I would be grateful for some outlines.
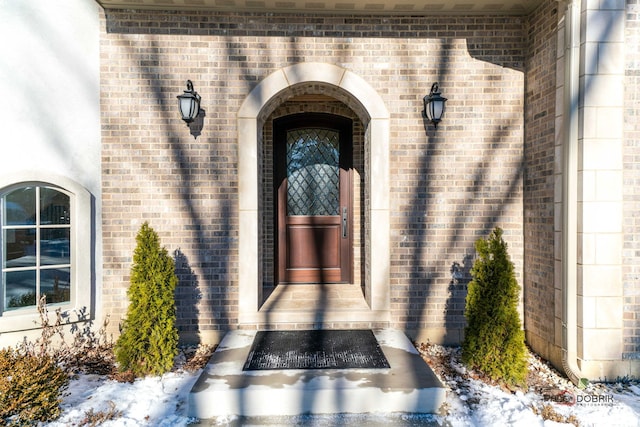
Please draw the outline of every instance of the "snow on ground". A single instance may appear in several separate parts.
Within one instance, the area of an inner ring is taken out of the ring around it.
[[[521,391],[511,392],[475,379],[459,362],[459,350],[430,345],[426,353],[431,365],[439,365],[435,370],[447,388],[447,399],[438,415],[423,417],[376,414],[368,417],[363,415],[283,418],[258,422],[249,420],[225,419],[203,421],[200,425],[347,425],[351,426],[368,425],[400,425],[461,426],[534,426],[551,427],[572,425],[566,421],[576,421],[582,426],[632,427],[640,425],[640,382],[622,382],[610,384],[592,384],[584,391],[578,390],[538,359],[532,358],[531,369],[539,381],[526,392]],[[80,375],[71,382],[62,406],[63,414],[58,420],[47,425],[51,427],[88,426],[102,415],[111,414],[104,423],[92,425],[133,427],[144,426],[187,426],[198,421],[187,416],[187,397],[200,372],[177,371],[162,376],[139,379],[132,383],[122,383],[95,375]]]
[[[137,380],[133,383],[123,383],[95,375],[81,375],[72,380],[62,405],[63,413],[57,421],[47,424],[52,427],[62,427],[90,425],[88,414],[119,412],[120,415],[99,425],[108,426],[161,426],[172,427],[185,426],[195,421],[188,418],[186,405],[188,393],[198,377],[198,373],[179,372],[166,374],[161,377],[149,377]]]

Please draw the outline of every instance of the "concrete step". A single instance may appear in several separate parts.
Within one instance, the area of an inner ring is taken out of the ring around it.
[[[433,372],[420,356],[404,333],[391,329],[373,331],[390,365],[389,369],[327,369],[246,371],[242,370],[257,331],[240,330],[229,332],[224,338],[189,394],[189,416],[201,419],[207,419],[224,416],[292,416],[306,414],[371,413],[436,413],[445,399],[445,389]]]

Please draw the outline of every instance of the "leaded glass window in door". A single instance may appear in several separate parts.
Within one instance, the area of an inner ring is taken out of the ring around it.
[[[339,181],[340,176],[339,131],[318,128],[294,129],[287,132],[287,162],[286,166],[287,182],[287,214],[291,216],[301,215],[312,216],[330,216],[339,215],[340,197]]]

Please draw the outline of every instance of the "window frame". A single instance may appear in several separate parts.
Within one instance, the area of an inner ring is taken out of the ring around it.
[[[92,197],[88,190],[78,183],[68,178],[35,172],[35,173],[14,174],[10,177],[0,177],[0,198],[17,189],[30,186],[49,187],[61,192],[69,196],[71,224],[70,231],[70,297],[68,302],[55,303],[50,306],[61,310],[64,317],[70,321],[77,320],[69,315],[73,312],[82,313],[83,319],[92,318],[93,262],[94,257],[93,244],[93,214]],[[32,306],[9,310],[4,310],[4,301],[0,303],[0,333],[15,332],[40,328],[41,320],[36,306]],[[4,249],[4,233],[0,233],[0,260]],[[48,310],[51,322],[55,316],[54,310]],[[5,215],[4,206],[0,205],[0,216]],[[0,287],[5,286],[0,275]],[[5,292],[0,288],[1,294]]]

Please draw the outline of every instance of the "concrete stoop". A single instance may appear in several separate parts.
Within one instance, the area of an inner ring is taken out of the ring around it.
[[[373,331],[390,365],[389,369],[347,369],[281,370],[247,371],[242,370],[257,331],[232,331],[225,336],[189,394],[189,416],[201,419],[207,419],[224,416],[291,416],[307,414],[368,413],[436,413],[445,399],[445,389],[428,365],[424,362],[410,341],[401,331],[387,329]]]

